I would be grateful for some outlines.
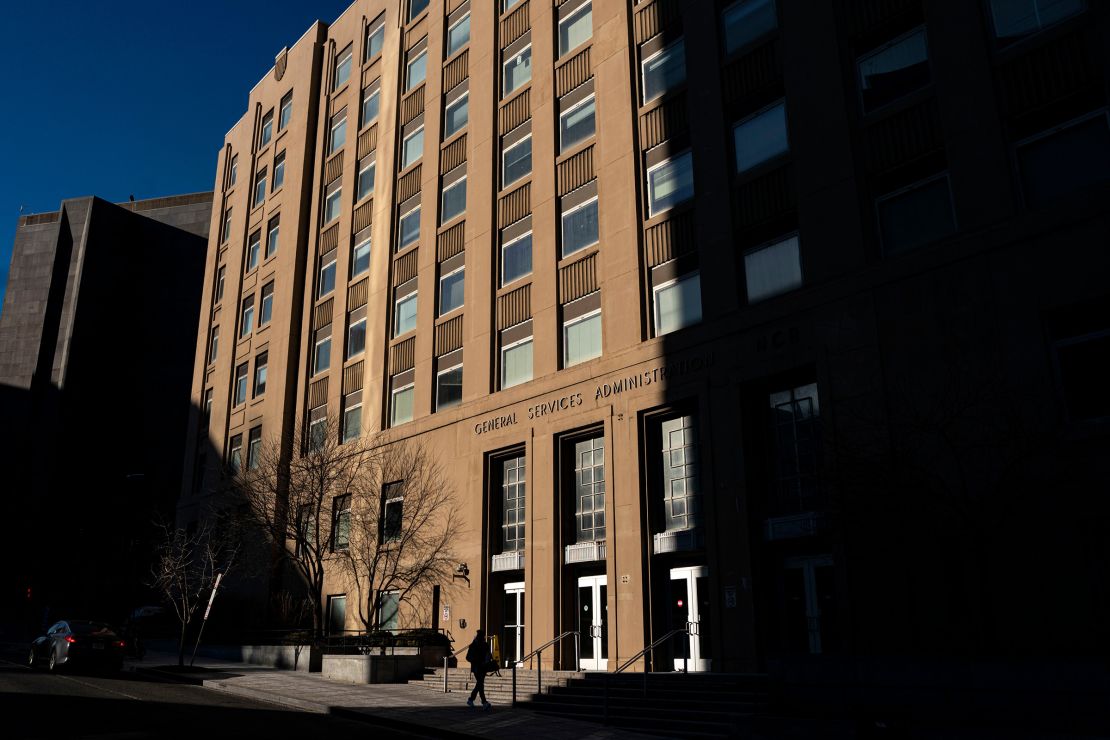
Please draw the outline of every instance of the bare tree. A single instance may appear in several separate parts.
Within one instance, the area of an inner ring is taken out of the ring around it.
[[[459,527],[456,497],[441,463],[427,447],[417,441],[401,441],[377,447],[348,490],[350,498],[342,503],[350,509],[341,513],[338,519],[336,550],[340,557],[338,562],[356,588],[359,619],[367,630],[382,629],[382,594],[389,594],[393,605],[413,607],[428,597],[434,584],[450,583],[456,559],[451,547]]]
[[[163,523],[158,524],[161,534],[152,566],[152,584],[172,607],[180,625],[178,652],[179,665],[183,665],[186,639],[190,626],[201,611],[214,586],[218,574],[226,574],[234,566],[239,550],[239,538],[232,523],[220,516],[201,520],[194,532]]]
[[[297,425],[290,444],[283,445],[281,439],[270,439],[248,454],[243,469],[235,477],[234,486],[248,506],[249,514],[271,539],[278,553],[290,563],[304,584],[315,637],[322,635],[322,604],[326,564],[331,555],[331,514],[333,498],[351,493],[357,486],[357,481],[365,475],[373,457],[365,437],[359,436],[342,443],[340,425],[332,419],[311,426]]]

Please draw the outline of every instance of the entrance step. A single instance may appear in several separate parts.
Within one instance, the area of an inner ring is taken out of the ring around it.
[[[512,702],[512,669],[502,669],[499,676],[495,674],[487,675],[485,681],[485,694],[489,700],[499,704]],[[517,668],[517,701],[530,701],[537,691],[538,671]],[[546,671],[542,671],[542,692],[546,693],[554,688],[566,686],[569,681],[584,678],[586,674],[572,671]],[[450,669],[447,682],[448,690],[452,692],[470,692],[474,687],[474,677],[464,668]],[[410,684],[421,686],[433,691],[442,692],[444,687],[443,668],[438,668],[426,673],[422,679],[409,680]]]

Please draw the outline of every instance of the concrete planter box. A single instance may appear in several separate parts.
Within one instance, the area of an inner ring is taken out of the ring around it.
[[[408,648],[412,654],[401,654],[402,648],[398,648],[394,655],[324,655],[322,661],[322,674],[325,678],[357,684],[388,683],[403,683],[422,676],[424,672],[424,665],[418,648]]]
[[[217,646],[201,646],[198,655],[245,663],[298,671],[317,672],[321,671],[321,661],[322,655],[320,649],[307,645],[267,645]]]
[[[418,658],[422,666],[431,668],[442,667],[443,660],[448,654],[447,647],[440,646],[403,647],[375,647],[367,648],[367,654],[351,651],[344,653],[350,655],[368,655],[374,657],[405,656]]]

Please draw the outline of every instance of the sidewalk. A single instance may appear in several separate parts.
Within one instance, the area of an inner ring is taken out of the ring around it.
[[[193,671],[178,671],[176,653],[148,652],[142,661],[128,661],[124,668],[149,676],[195,684],[210,689],[310,712],[329,713],[377,725],[417,733],[427,729],[429,736],[507,740],[525,736],[532,740],[642,740],[658,738],[595,724],[537,714],[525,709],[495,704],[491,711],[466,707],[466,694],[459,692],[444,694],[408,684],[355,684],[329,680],[316,673],[298,672],[197,656]]]

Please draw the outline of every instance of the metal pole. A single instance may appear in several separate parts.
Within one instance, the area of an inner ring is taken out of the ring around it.
[[[448,684],[449,665],[449,661],[451,656],[445,656],[444,661],[444,670],[443,689],[443,693],[449,693]]]
[[[537,653],[537,694],[542,693],[542,647]]]
[[[209,601],[203,616],[202,622],[190,661],[190,668],[194,663],[196,654],[203,631],[213,603],[214,599],[222,577],[222,573],[217,573],[216,579],[211,592]]]
[[[574,632],[575,646],[575,672],[581,672],[580,659],[580,633],[577,631]]]
[[[517,665],[515,661],[512,667],[512,706],[516,706],[517,698],[516,700],[517,692]]]

